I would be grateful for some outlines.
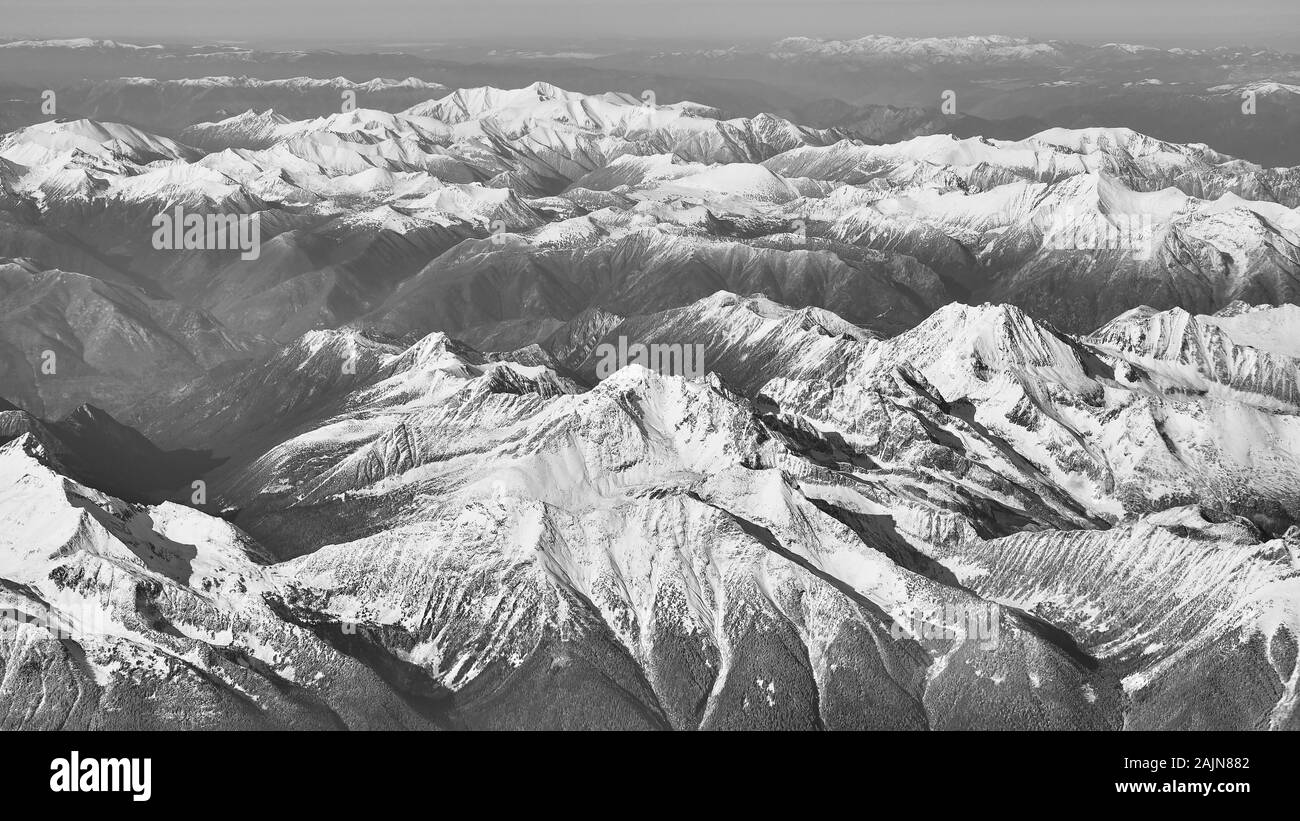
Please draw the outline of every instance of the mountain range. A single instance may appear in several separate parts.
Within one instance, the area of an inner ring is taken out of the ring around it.
[[[862,134],[852,111],[807,125],[791,110],[735,116],[705,103],[551,85],[445,87],[413,80],[123,79],[95,105],[130,113],[181,95],[167,129],[82,117],[30,123],[0,137],[0,686],[0,727],[30,729],[1296,729],[1300,605],[1300,167],[1274,166],[1128,128],[1043,126],[1017,137],[918,133],[887,141]],[[961,67],[1107,65],[1097,57],[1196,64],[1228,57],[997,39],[875,40],[779,42],[761,60],[813,72],[833,57],[846,73],[915,60]],[[257,220],[259,249],[159,247],[155,219],[176,211]],[[79,50],[136,67],[173,51],[90,42],[0,44],[0,53]],[[711,62],[754,77],[751,53],[621,56],[619,66]],[[236,61],[236,51],[190,51],[184,60]],[[671,365],[697,350],[698,373]],[[359,107],[326,108],[350,90]],[[1236,54],[1253,66],[1284,58]],[[221,117],[183,122],[215,105]]]

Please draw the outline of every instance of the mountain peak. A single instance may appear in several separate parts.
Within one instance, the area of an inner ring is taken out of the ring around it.
[[[0,477],[10,472],[11,468],[7,470],[3,466],[4,460],[22,457],[39,463],[43,468],[54,471],[62,471],[62,466],[49,451],[45,444],[40,441],[37,436],[30,432],[24,432],[12,440],[0,445]]]

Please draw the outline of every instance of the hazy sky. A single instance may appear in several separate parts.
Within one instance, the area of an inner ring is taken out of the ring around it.
[[[995,33],[1084,41],[1122,41],[1160,45],[1251,44],[1300,49],[1300,2],[1293,0],[925,0],[532,0],[187,0],[1,0],[0,36],[94,36],[136,40],[229,40],[329,44],[433,42],[450,38],[497,38],[514,45],[534,39],[653,39],[676,37],[724,42],[796,35],[850,38],[872,33],[914,36]]]

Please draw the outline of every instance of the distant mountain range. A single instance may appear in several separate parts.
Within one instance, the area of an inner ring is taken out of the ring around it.
[[[1095,45],[1000,36],[900,38],[875,35],[854,39],[787,38],[772,43],[719,49],[663,49],[594,46],[553,52],[468,43],[411,53],[358,53],[329,50],[279,51],[232,45],[140,45],[92,39],[0,42],[0,77],[16,85],[8,98],[12,128],[46,119],[38,107],[43,89],[57,90],[63,115],[132,123],[172,137],[194,122],[218,120],[250,108],[273,109],[296,120],[337,109],[340,94],[354,79],[360,106],[396,112],[436,95],[436,88],[519,87],[540,80],[593,95],[616,89],[637,96],[650,89],[661,103],[703,99],[733,117],[770,112],[811,126],[858,128],[862,137],[886,143],[928,134],[1020,139],[1047,128],[1125,127],[1171,142],[1199,142],[1267,166],[1300,165],[1300,150],[1290,138],[1300,124],[1300,59],[1294,54],[1254,47],[1163,48],[1121,43]],[[1251,114],[1243,113],[1244,94],[1251,97]]]

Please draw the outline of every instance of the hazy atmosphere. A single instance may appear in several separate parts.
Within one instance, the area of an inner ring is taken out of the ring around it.
[[[59,0],[9,0],[5,4],[5,35],[16,37],[65,37],[84,36],[186,40],[230,40],[344,45],[366,41],[394,45],[464,38],[514,40],[560,36],[577,42],[597,38],[640,39],[668,37],[725,43],[734,40],[796,36],[852,38],[871,33],[904,36],[942,36],[995,33],[1040,38],[1198,46],[1226,44],[1247,44],[1300,49],[1300,11],[1291,0],[1244,0],[1230,4],[1173,0],[1098,0],[1084,4],[1059,0],[813,0],[797,2],[762,0],[620,0],[541,2],[486,0],[472,3],[418,0],[374,0],[360,4],[328,0],[289,0],[273,4],[258,0],[230,0],[221,4],[191,0],[153,0],[128,4]]]

